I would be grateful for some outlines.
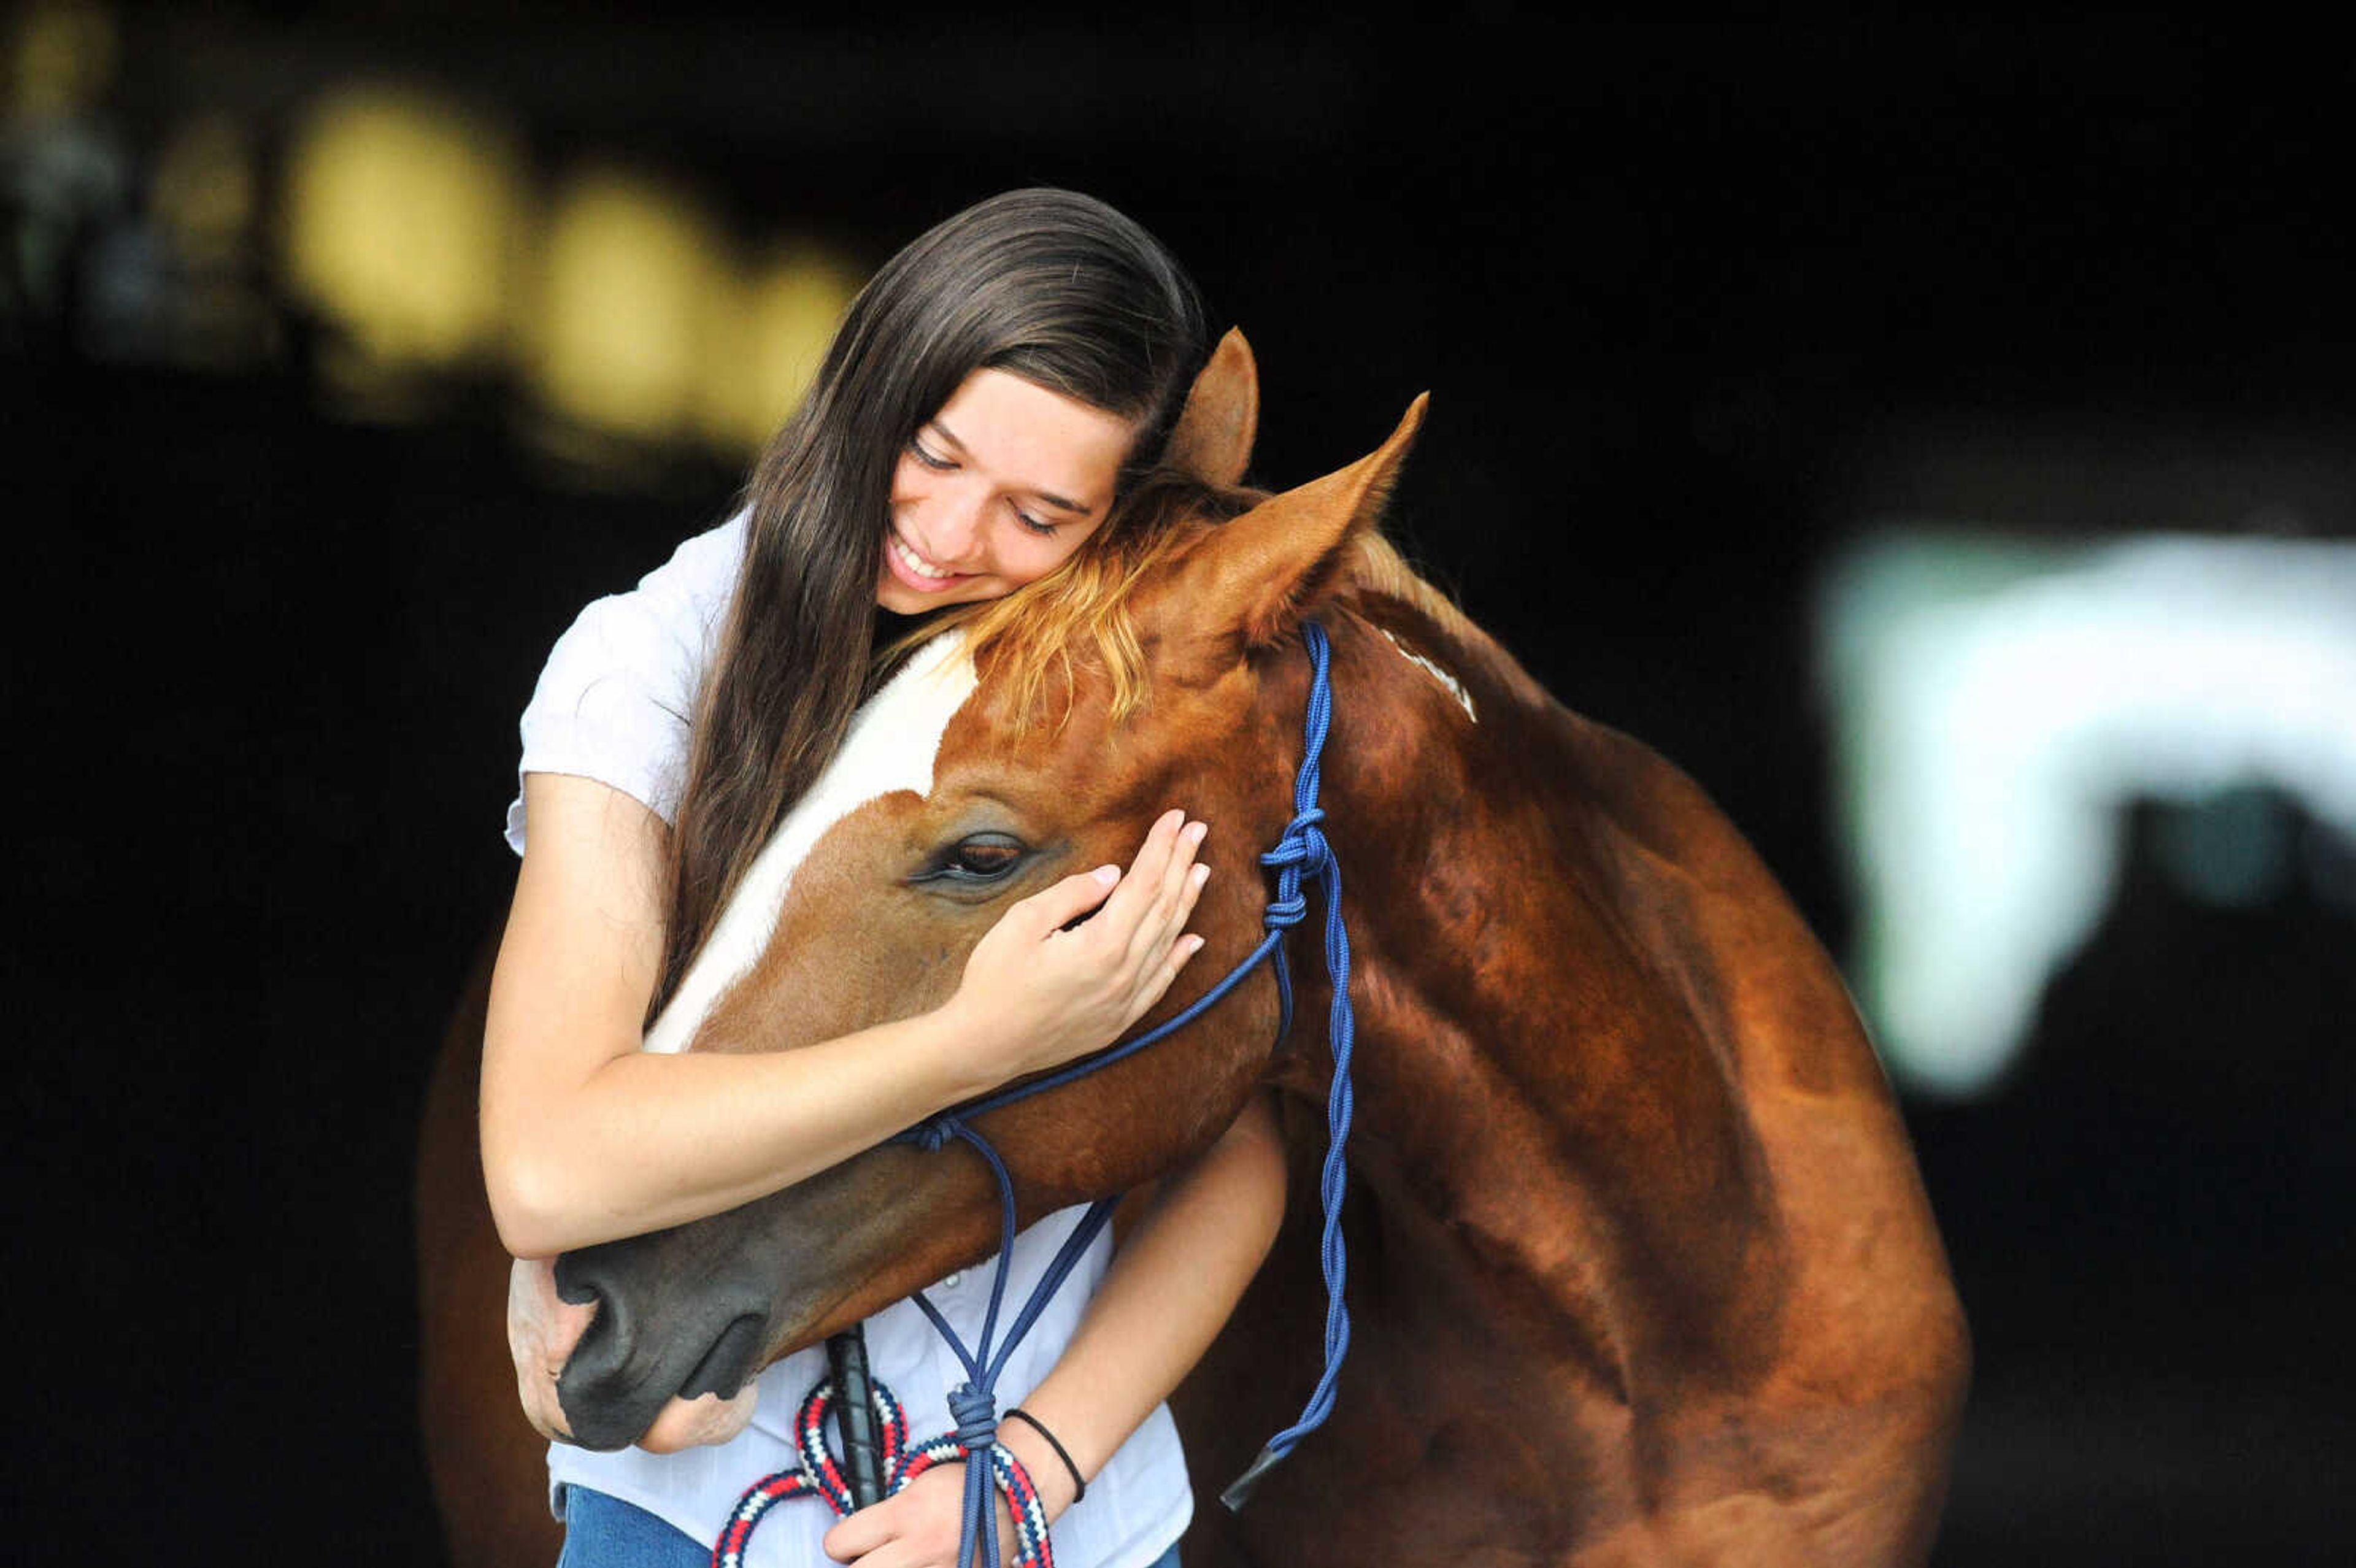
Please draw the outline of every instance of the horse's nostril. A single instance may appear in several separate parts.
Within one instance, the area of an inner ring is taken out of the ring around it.
[[[693,1399],[708,1392],[726,1399],[734,1397],[751,1375],[762,1345],[763,1317],[750,1314],[737,1317],[723,1328],[703,1358],[683,1381],[679,1392],[681,1398]]]
[[[596,1270],[594,1259],[584,1260],[567,1253],[556,1261],[554,1278],[556,1296],[568,1308],[589,1310],[577,1320],[582,1324],[567,1349],[564,1365],[568,1371],[577,1366],[606,1368],[626,1359],[631,1351],[630,1314],[623,1309],[626,1293],[608,1287]]]
[[[594,1306],[601,1303],[603,1295],[576,1253],[568,1253],[558,1256],[554,1267],[554,1284],[559,1299],[571,1306]]]

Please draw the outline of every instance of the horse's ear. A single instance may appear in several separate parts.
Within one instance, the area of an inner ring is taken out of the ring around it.
[[[1255,442],[1258,411],[1258,389],[1255,359],[1239,329],[1227,330],[1193,384],[1185,404],[1165,444],[1163,464],[1210,485],[1225,487],[1239,484]]]
[[[1393,433],[1374,452],[1346,467],[1278,496],[1206,533],[1184,571],[1183,592],[1187,618],[1201,630],[1238,636],[1246,647],[1266,645],[1289,634],[1337,564],[1344,547],[1355,536],[1374,527],[1424,417],[1429,393],[1417,396]]]

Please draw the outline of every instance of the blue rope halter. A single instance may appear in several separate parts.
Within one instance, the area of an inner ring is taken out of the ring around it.
[[[1304,882],[1323,882],[1325,901],[1324,954],[1333,993],[1328,1031],[1335,1068],[1328,1103],[1329,1143],[1321,1178],[1323,1221],[1320,1254],[1328,1293],[1323,1373],[1298,1422],[1270,1438],[1246,1471],[1221,1496],[1229,1509],[1240,1509],[1260,1479],[1330,1415],[1351,1332],[1344,1296],[1346,1263],[1340,1217],[1346,1177],[1345,1147],[1354,1110],[1351,1069],[1355,1024],[1348,996],[1350,950],[1343,920],[1339,868],[1319,824],[1325,818],[1318,801],[1322,752],[1332,722],[1331,648],[1323,626],[1309,621],[1301,629],[1313,668],[1304,723],[1305,750],[1294,785],[1294,815],[1278,843],[1258,860],[1277,872],[1277,894],[1262,912],[1266,933],[1248,955],[1198,999],[1152,1029],[1055,1072],[939,1113],[888,1141],[936,1151],[958,1139],[977,1149],[990,1168],[1000,1192],[1001,1243],[979,1344],[970,1349],[922,1292],[912,1297],[962,1362],[968,1380],[948,1394],[959,1444],[968,1456],[986,1455],[996,1440],[995,1383],[1008,1359],[1111,1215],[1119,1198],[1102,1199],[1090,1205],[1000,1341],[996,1335],[1017,1227],[1012,1177],[999,1154],[969,1123],[983,1114],[1065,1085],[1135,1054],[1195,1020],[1264,962],[1271,963],[1280,996],[1279,1044],[1289,1035],[1293,1015],[1292,989],[1284,947],[1286,933],[1308,916]],[[998,1568],[997,1538],[991,1520],[991,1467],[968,1463],[958,1563]]]

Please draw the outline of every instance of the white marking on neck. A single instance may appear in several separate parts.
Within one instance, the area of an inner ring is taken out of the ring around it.
[[[796,872],[816,844],[839,820],[871,801],[897,791],[929,794],[939,745],[950,721],[974,690],[978,681],[960,631],[951,631],[927,644],[857,713],[840,752],[761,850],[674,994],[646,1036],[644,1050],[663,1052],[682,1051],[727,990],[754,966],[766,947]]]
[[[1465,688],[1454,676],[1430,658],[1409,649],[1394,635],[1387,629],[1381,633],[1403,657],[1424,670],[1443,687],[1463,709],[1469,719],[1477,724],[1478,720],[1473,702]]]

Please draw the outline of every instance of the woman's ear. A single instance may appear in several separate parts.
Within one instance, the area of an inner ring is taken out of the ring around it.
[[[1162,464],[1214,486],[1227,487],[1240,483],[1256,435],[1259,402],[1256,362],[1240,331],[1232,327],[1222,338],[1195,380],[1165,446]]]

